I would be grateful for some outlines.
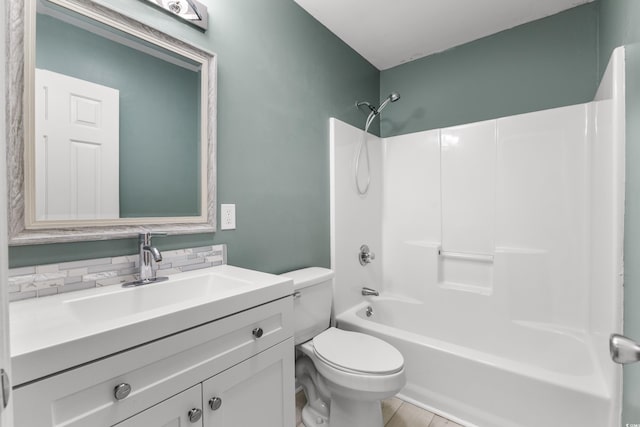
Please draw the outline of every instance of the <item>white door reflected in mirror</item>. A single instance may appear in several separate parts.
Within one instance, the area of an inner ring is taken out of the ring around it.
[[[46,70],[36,69],[36,127],[35,150],[36,172],[36,220],[114,219],[119,217],[119,91],[111,88]]]

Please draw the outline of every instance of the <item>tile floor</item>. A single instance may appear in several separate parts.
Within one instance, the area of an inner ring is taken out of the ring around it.
[[[423,409],[394,397],[383,401],[382,405],[383,419],[385,427],[463,427],[454,422],[441,417]],[[306,402],[306,399],[303,392],[299,392],[296,396],[296,427],[304,427],[301,420],[301,410]]]

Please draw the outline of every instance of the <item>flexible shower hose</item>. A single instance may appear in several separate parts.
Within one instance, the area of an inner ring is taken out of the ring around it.
[[[376,115],[374,111],[371,111],[366,121],[363,137],[360,141],[359,147],[356,155],[355,162],[355,175],[354,173],[356,188],[359,195],[366,195],[370,186],[371,176],[370,159],[368,145],[368,130]],[[362,156],[363,148],[366,154],[367,176],[366,184],[363,190],[361,187],[358,178],[360,167],[360,161]]]

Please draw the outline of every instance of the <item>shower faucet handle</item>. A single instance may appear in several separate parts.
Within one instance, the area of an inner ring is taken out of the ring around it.
[[[359,257],[359,261],[362,266],[365,266],[375,259],[375,253],[371,252],[368,246],[368,245],[365,244],[360,247]]]

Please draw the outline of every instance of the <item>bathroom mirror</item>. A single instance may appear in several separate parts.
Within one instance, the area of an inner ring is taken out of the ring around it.
[[[91,0],[11,0],[8,19],[11,24],[9,70],[10,133],[8,143],[9,209],[10,243],[14,245],[130,237],[145,229],[178,234],[215,231],[215,56],[138,22]]]

